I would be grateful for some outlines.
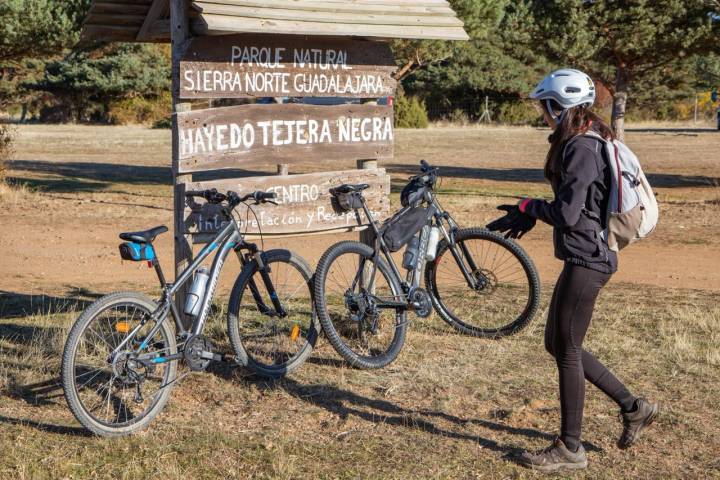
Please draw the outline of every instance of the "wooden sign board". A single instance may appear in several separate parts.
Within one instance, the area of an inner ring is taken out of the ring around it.
[[[254,104],[200,110],[178,113],[179,147],[179,172],[182,173],[272,163],[293,163],[315,159],[319,161],[370,158],[387,158],[393,156],[393,110],[391,106],[359,105],[352,104],[328,106],[293,104],[260,105]]]
[[[372,169],[261,177],[248,177],[237,179],[185,183],[186,190],[198,190],[214,188],[221,192],[232,190],[241,195],[259,190],[276,193],[278,205],[266,204],[254,206],[255,216],[243,205],[236,208],[236,218],[240,219],[241,231],[254,235],[259,233],[277,235],[320,232],[330,230],[352,230],[359,227],[355,212],[340,212],[332,200],[329,189],[344,183],[366,183],[371,186],[363,192],[370,209],[377,220],[385,219],[389,214],[390,178],[383,169]],[[205,234],[216,233],[223,225],[223,218],[219,215],[217,206],[205,204],[202,200],[196,203],[194,199],[188,199],[184,217],[186,233]],[[368,222],[361,211],[360,217],[364,225]]]
[[[190,43],[180,63],[180,97],[189,99],[200,98],[291,97],[332,97],[377,98],[394,94],[396,82],[392,75],[396,68],[392,53],[387,43],[347,39],[328,39],[282,35],[238,35],[196,37]]]

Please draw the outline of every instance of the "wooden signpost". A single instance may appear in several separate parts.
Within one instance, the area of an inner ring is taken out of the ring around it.
[[[307,234],[330,230],[339,231],[349,231],[362,225],[354,212],[343,212],[337,209],[328,190],[342,183],[367,183],[371,186],[365,193],[370,210],[379,218],[386,218],[390,211],[389,195],[390,179],[383,169],[368,170],[354,170],[293,175],[284,175],[265,177],[249,177],[238,179],[188,183],[185,188],[192,190],[215,188],[219,191],[251,192],[258,190],[273,192],[277,195],[276,205],[266,204],[254,207],[254,214],[241,205],[235,211],[242,231],[250,235],[265,234],[274,235]],[[194,234],[215,234],[223,226],[223,219],[218,213],[218,207],[202,203],[189,203],[185,211],[186,232]],[[194,239],[202,241],[209,235],[194,235]]]
[[[269,177],[247,177],[202,182],[184,181],[184,188],[195,190],[214,188],[221,192],[232,190],[241,194],[258,190],[278,193],[278,205],[255,206],[256,217],[240,208],[237,212],[244,230],[250,235],[299,235],[329,231],[364,230],[366,218],[336,211],[329,193],[329,188],[345,183],[367,183],[371,185],[367,195],[371,209],[379,220],[390,214],[389,198],[390,180],[384,169],[377,169],[377,159],[392,157],[394,140],[393,107],[386,105],[359,104],[355,99],[375,99],[395,95],[396,81],[393,77],[396,65],[388,43],[340,37],[320,37],[289,35],[236,34],[232,35],[194,37],[188,41],[179,62],[177,99],[341,97],[348,100],[336,105],[315,105],[300,103],[252,103],[225,107],[179,111],[176,116],[177,132],[177,174],[186,177],[191,173],[282,163],[284,175]],[[222,224],[217,207],[186,200],[182,215],[183,233],[191,236],[193,243],[208,241]],[[287,176],[288,166],[299,162],[360,160],[358,170],[324,172]]]
[[[396,87],[396,82],[392,75],[396,67],[390,48],[386,43],[340,38],[334,39],[281,35],[230,35],[219,37],[198,37],[192,40],[180,63],[181,98],[305,97],[338,96],[353,98],[374,98],[392,95]]]
[[[394,138],[392,105],[358,104],[354,99],[375,99],[394,95],[396,82],[392,75],[396,68],[388,43],[344,38],[324,38],[282,35],[240,34],[217,37],[195,37],[186,41],[177,66],[176,101],[221,98],[267,98],[340,97],[348,100],[336,105],[315,105],[300,103],[255,103],[197,110],[177,108],[174,120],[173,160],[178,196],[184,191],[214,188],[222,192],[232,190],[241,195],[258,190],[276,192],[278,206],[268,204],[256,206],[251,213],[242,205],[235,211],[242,230],[249,235],[304,235],[316,233],[361,230],[361,239],[371,241],[363,232],[367,219],[352,212],[339,212],[328,190],[343,183],[368,183],[372,187],[365,193],[376,219],[382,220],[390,214],[390,179],[385,170],[377,168],[377,159],[392,157]],[[176,233],[182,245],[176,247],[178,269],[191,260],[190,244],[208,242],[223,224],[217,206],[195,203],[193,199],[185,199],[181,209],[176,196]],[[246,177],[203,182],[191,181],[191,173],[273,164],[284,164],[279,170],[287,174],[270,177]],[[288,165],[298,163],[357,160],[359,170],[287,175]]]
[[[367,183],[372,186],[366,193],[370,207],[381,221],[389,214],[390,179],[384,170],[377,168],[377,160],[392,157],[394,137],[392,104],[372,105],[367,102],[395,95],[395,62],[387,38],[468,39],[447,0],[364,0],[321,2],[310,0],[267,2],[248,0],[94,0],[82,32],[83,41],[172,41],[172,92],[173,104],[172,149],[176,273],[184,269],[192,258],[192,243],[205,241],[220,225],[213,206],[202,207],[183,195],[187,189],[216,188],[220,191],[234,190],[241,195],[257,190],[277,192],[280,205],[257,206],[257,220],[252,215],[241,221],[249,234],[300,235],[319,232],[361,230],[361,241],[372,241],[354,215],[335,211],[328,189],[343,183]],[[192,176],[197,173],[232,168],[244,168],[277,163],[280,175],[271,177],[247,177],[198,183]],[[359,169],[296,175],[288,175],[289,164],[355,160]],[[221,98],[248,99],[247,104],[216,108],[193,109],[199,100]],[[310,105],[301,99],[309,97],[334,97],[333,105]],[[180,291],[178,301],[182,304],[185,295]],[[267,104],[270,97],[277,103]]]
[[[382,158],[393,157],[393,109],[389,106],[359,105],[340,105],[326,106],[291,104],[259,105],[255,104],[197,110],[178,114],[179,132],[179,172],[189,172],[272,163],[292,163],[311,160],[325,161],[358,158]]]

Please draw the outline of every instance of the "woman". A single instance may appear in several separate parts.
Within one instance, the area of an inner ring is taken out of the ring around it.
[[[529,97],[539,101],[546,122],[553,131],[544,170],[545,177],[551,183],[555,199],[551,202],[535,199],[522,199],[518,205],[504,205],[497,208],[508,212],[505,216],[489,224],[488,229],[504,232],[509,237],[518,238],[534,227],[536,218],[553,226],[555,256],[566,262],[553,292],[545,333],[545,347],[555,358],[558,367],[561,405],[561,434],[548,449],[536,454],[524,452],[519,463],[534,469],[550,472],[566,469],[582,469],[587,467],[587,457],[580,438],[585,392],[584,379],[588,380],[614,400],[621,409],[624,428],[618,443],[619,448],[627,448],[636,441],[642,429],[653,421],[659,413],[659,405],[636,397],[599,361],[581,346],[590,323],[596,299],[601,289],[617,269],[617,256],[602,239],[600,233],[605,227],[605,214],[610,188],[610,172],[604,157],[603,141],[595,136],[585,134],[591,131],[608,140],[615,138],[611,128],[599,117],[590,110],[595,98],[594,84],[588,76],[578,70],[562,69],[545,77]]]

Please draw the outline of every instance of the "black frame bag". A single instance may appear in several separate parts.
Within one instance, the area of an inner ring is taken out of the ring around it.
[[[382,237],[388,249],[392,252],[397,252],[409,242],[415,234],[423,228],[427,222],[428,216],[428,208],[413,207],[404,209],[400,211],[384,223],[381,231]]]

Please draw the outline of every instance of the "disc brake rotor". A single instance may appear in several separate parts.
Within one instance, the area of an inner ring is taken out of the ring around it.
[[[496,275],[492,271],[484,269],[477,269],[472,274],[476,283],[475,291],[481,294],[488,295],[494,293],[498,286],[498,281]]]

